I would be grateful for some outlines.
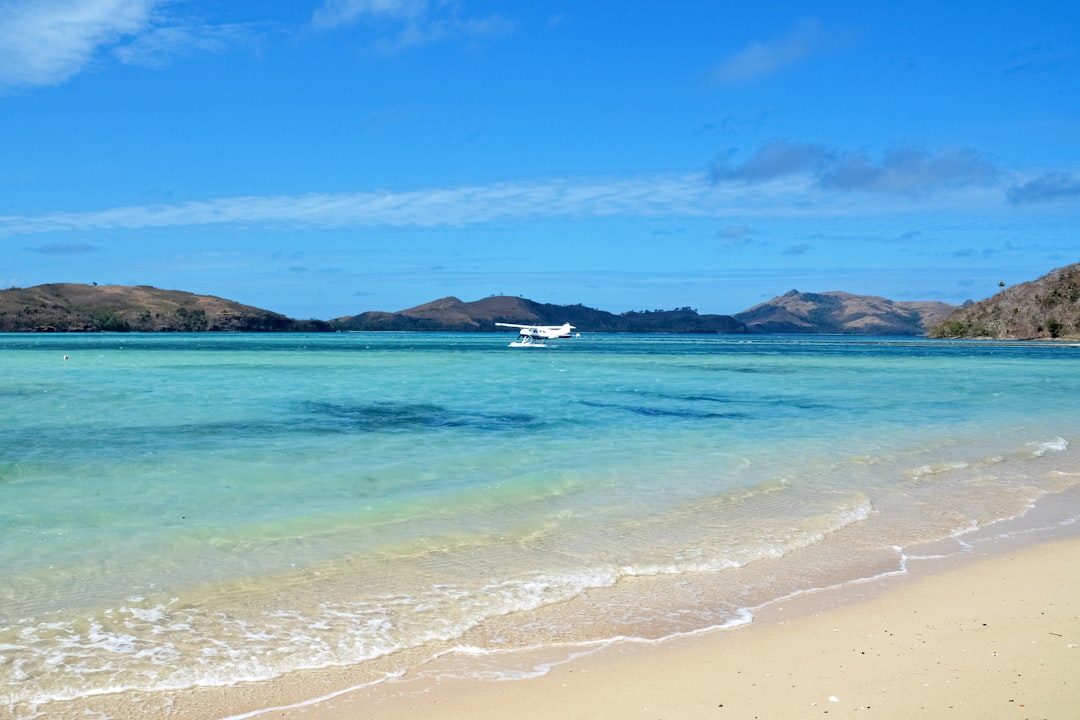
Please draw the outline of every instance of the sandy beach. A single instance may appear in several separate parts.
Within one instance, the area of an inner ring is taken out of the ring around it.
[[[450,653],[394,679],[364,685],[355,668],[324,669],[268,682],[180,692],[163,705],[139,694],[103,696],[95,701],[48,708],[45,717],[81,717],[90,710],[119,720],[150,715],[192,720],[416,720],[593,717],[623,720],[803,718],[1002,718],[1058,720],[1076,717],[1080,699],[1080,542],[1074,522],[1053,529],[1011,535],[941,559],[909,559],[906,572],[807,593],[756,609],[752,623],[654,642],[622,641],[594,648],[557,648],[510,656]]]
[[[992,555],[945,563],[914,562],[908,574],[802,596],[761,609],[750,625],[657,643],[620,643],[555,666],[542,676],[510,681],[489,681],[454,677],[460,658],[445,658],[429,666],[421,677],[397,680],[300,707],[278,708],[257,716],[291,720],[430,718],[550,718],[554,717],[657,718],[935,717],[1075,718],[1080,700],[1080,539],[1074,537],[996,551]]]

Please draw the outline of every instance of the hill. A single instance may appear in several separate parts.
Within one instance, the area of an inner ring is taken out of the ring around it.
[[[735,333],[747,332],[742,323],[727,315],[701,315],[689,308],[615,314],[579,305],[551,305],[512,296],[493,296],[478,301],[464,302],[452,296],[394,313],[372,311],[331,320],[331,327],[344,330],[392,330],[493,331],[497,322],[524,324],[559,325],[568,322],[584,331],[603,332]]]
[[[843,292],[807,293],[792,291],[735,315],[735,319],[745,324],[751,333],[825,333],[881,335],[920,335],[955,310],[955,306],[939,302],[896,302],[879,297],[855,295]]]
[[[936,337],[1015,339],[1048,339],[1080,337],[1080,264],[1074,264],[1053,271],[1036,280],[1006,288],[994,296],[976,303],[965,304],[931,329],[930,335]]]
[[[220,298],[145,286],[103,286],[61,283],[0,291],[0,332],[133,331],[240,331],[252,332],[329,330],[328,324],[320,321],[296,321],[282,315]]]
[[[671,310],[634,311],[616,314],[580,305],[552,305],[513,296],[493,296],[469,303],[452,296],[397,312],[371,311],[327,321],[297,321],[280,314],[216,297],[143,286],[104,286],[73,284],[53,284],[0,291],[0,332],[43,331],[240,331],[255,332],[361,330],[491,332],[497,323],[557,325],[568,322],[587,332],[672,333],[792,333],[921,334],[956,308],[939,302],[907,303],[840,292],[802,293],[795,290],[734,316],[702,314],[688,307]]]

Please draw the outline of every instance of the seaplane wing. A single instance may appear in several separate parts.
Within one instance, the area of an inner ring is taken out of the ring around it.
[[[495,323],[496,326],[518,328],[520,336],[535,339],[548,339],[569,338],[574,327],[568,323],[559,326],[527,325],[504,323]]]

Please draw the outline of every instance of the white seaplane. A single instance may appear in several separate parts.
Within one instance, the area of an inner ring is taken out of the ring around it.
[[[518,338],[509,344],[509,347],[546,347],[544,341],[572,337],[571,331],[575,328],[568,323],[558,326],[524,325],[505,323],[494,323],[500,327],[509,327],[519,329]]]

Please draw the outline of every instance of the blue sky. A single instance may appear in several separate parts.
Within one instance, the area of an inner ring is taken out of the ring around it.
[[[452,294],[469,301],[501,293],[613,311],[691,306],[702,312],[735,313],[794,288],[804,291],[842,290],[902,300],[975,301],[1080,258],[1080,2],[678,2],[406,0],[0,0],[0,287],[23,287],[50,282],[140,284],[217,295],[302,318],[331,318],[371,309],[399,310]]]

